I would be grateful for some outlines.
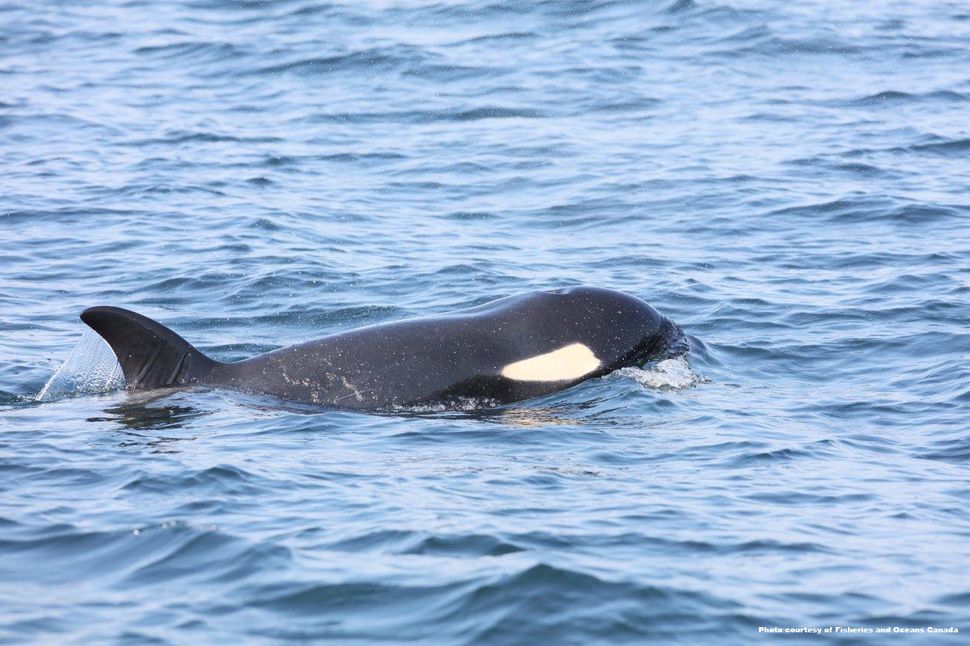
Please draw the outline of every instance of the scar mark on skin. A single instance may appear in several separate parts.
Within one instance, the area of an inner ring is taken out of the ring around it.
[[[345,388],[352,391],[334,399],[335,403],[347,398],[348,397],[354,397],[358,401],[363,401],[364,397],[363,393],[371,391],[369,390],[362,391],[344,377],[340,376],[339,378]]]

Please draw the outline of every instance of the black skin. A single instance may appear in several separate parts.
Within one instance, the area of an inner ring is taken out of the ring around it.
[[[681,337],[679,328],[643,301],[621,292],[597,288],[575,287],[514,296],[450,314],[375,325],[292,346],[234,363],[221,363],[208,358],[162,325],[127,310],[100,307],[86,310],[81,318],[108,340],[120,360],[131,390],[199,384],[266,394],[289,400],[343,408],[376,410],[425,405],[500,405],[553,393],[625,366],[637,365],[663,354]],[[551,352],[575,343],[585,344],[602,363],[598,369],[579,378],[557,381],[518,381],[501,376],[503,366]]]

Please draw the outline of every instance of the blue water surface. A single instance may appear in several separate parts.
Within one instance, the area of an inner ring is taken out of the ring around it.
[[[970,12],[966,2],[767,2],[731,0],[387,2],[117,0],[0,3],[0,641],[53,643],[267,643],[282,639],[430,643],[740,643],[774,639],[758,627],[957,627],[960,635],[894,635],[892,641],[959,643],[970,634]],[[693,347],[686,364],[626,370],[550,397],[494,410],[377,415],[302,409],[226,391],[198,389],[145,397],[91,385],[93,355],[70,355],[85,329],[76,316],[89,305],[120,305],[159,319],[219,360],[233,360],[362,325],[449,311],[517,293],[580,284],[617,288],[645,299],[685,328]],[[78,386],[37,393],[65,365]],[[871,643],[883,636],[849,633],[845,642]]]

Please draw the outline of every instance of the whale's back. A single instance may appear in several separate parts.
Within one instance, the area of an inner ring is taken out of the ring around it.
[[[642,300],[617,291],[585,287],[577,287],[510,297],[449,314],[374,325],[291,346],[236,363],[220,363],[209,358],[164,325],[131,311],[112,307],[97,307],[86,310],[80,317],[107,340],[122,366],[129,388],[138,390],[198,384],[228,387],[303,402],[349,408],[384,409],[432,404],[457,405],[497,405],[549,394],[622,367],[637,364],[663,351],[677,327]]]

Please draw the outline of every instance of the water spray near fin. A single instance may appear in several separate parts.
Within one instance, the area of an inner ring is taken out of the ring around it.
[[[47,402],[71,396],[97,394],[125,388],[125,382],[121,368],[109,346],[100,336],[90,329],[86,328],[75,346],[36,396],[36,401]]]

